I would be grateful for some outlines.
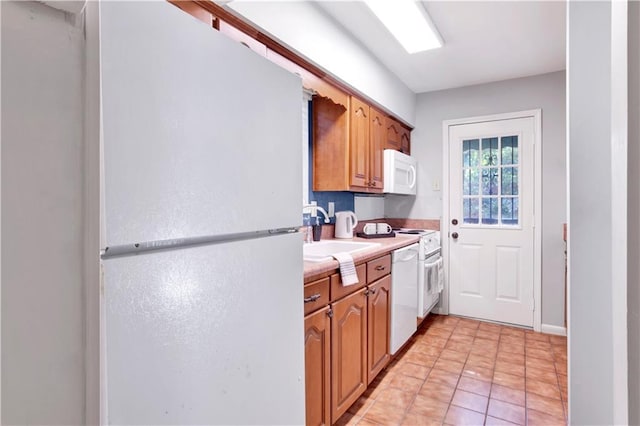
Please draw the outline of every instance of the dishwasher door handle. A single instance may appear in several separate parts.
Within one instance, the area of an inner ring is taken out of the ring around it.
[[[402,262],[406,262],[418,257],[419,251],[419,245],[420,244],[416,243],[409,246],[402,248],[393,251],[392,261],[393,263]]]
[[[395,259],[396,262],[405,262],[410,261],[418,256],[418,252],[416,251],[412,251],[411,253],[404,257],[399,259]]]

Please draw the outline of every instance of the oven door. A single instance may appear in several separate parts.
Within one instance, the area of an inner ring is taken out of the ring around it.
[[[425,318],[428,314],[439,301],[439,297],[443,287],[442,257],[439,250],[429,256],[421,262],[419,274],[418,315],[421,318]]]

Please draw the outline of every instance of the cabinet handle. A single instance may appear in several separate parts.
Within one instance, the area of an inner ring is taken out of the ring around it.
[[[376,183],[374,180],[372,183],[373,188],[374,187],[376,187]]]
[[[380,271],[382,271],[386,269],[385,266],[379,265],[375,267],[375,270]]]
[[[309,303],[317,301],[321,296],[321,294],[315,294],[308,297],[304,298],[304,303]]]
[[[329,318],[333,318],[333,314],[334,314],[332,309],[331,308],[327,311],[327,315]]]
[[[375,294],[376,293],[376,289],[374,288],[370,290],[371,295],[372,294]]]
[[[370,293],[369,289],[365,289],[364,294],[363,292],[364,296],[368,297],[369,293]]]

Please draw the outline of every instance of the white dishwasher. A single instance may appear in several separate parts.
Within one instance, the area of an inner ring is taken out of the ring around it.
[[[417,310],[418,288],[418,264],[419,244],[416,243],[392,252],[392,275],[391,296],[391,332],[390,341],[391,353],[395,354],[417,329],[417,319],[416,314]]]

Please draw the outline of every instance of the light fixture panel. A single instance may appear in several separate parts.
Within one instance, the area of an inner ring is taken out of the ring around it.
[[[436,28],[426,11],[419,2],[411,0],[365,0],[364,2],[404,48],[407,52],[411,54],[442,47],[443,41]]]

